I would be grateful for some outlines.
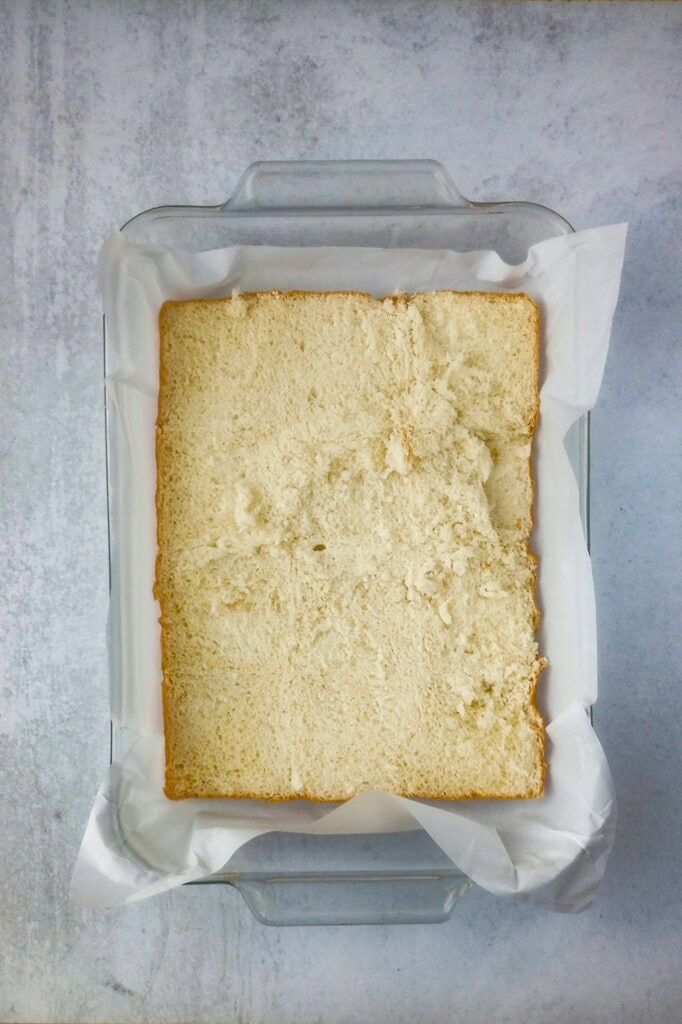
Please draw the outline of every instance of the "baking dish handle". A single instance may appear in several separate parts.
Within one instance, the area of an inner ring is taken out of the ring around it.
[[[257,920],[264,924],[277,926],[296,925],[426,924],[444,922],[450,917],[455,907],[471,886],[470,880],[458,871],[444,872],[417,871],[402,873],[349,873],[332,877],[321,874],[293,874],[277,877],[261,877],[245,874],[233,880],[227,879],[240,893]]]
[[[233,211],[292,209],[345,209],[397,208],[402,209],[437,209],[472,206],[458,191],[443,167],[437,160],[419,160],[284,161],[278,162],[257,162],[249,166],[238,183],[234,193],[222,209]]]

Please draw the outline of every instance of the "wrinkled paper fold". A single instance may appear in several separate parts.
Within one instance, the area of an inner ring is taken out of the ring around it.
[[[112,595],[110,616],[112,715],[117,730],[127,738],[97,794],[73,874],[71,899],[83,905],[115,906],[135,901],[221,870],[243,843],[270,830],[324,834],[390,832],[423,828],[461,871],[492,894],[524,896],[557,910],[576,911],[587,905],[605,869],[615,827],[615,800],[609,768],[588,716],[597,694],[596,624],[591,567],[580,520],[578,487],[563,442],[568,429],[597,401],[623,262],[626,225],[613,225],[557,238],[532,246],[523,265],[508,266],[495,253],[349,248],[240,247],[196,254],[133,244],[115,231],[104,244],[99,266],[107,326],[107,399],[109,408]],[[274,289],[359,290],[377,295],[445,289],[526,292],[540,305],[543,328],[541,415],[534,456],[537,509],[532,547],[539,556],[540,649],[550,663],[540,682],[538,702],[547,726],[548,779],[544,798],[525,801],[418,801],[378,792],[364,793],[338,806],[303,801],[277,804],[251,800],[167,800],[162,792],[164,759],[158,607],[152,596],[156,550],[154,433],[158,387],[158,311],[165,299],[212,297]]]

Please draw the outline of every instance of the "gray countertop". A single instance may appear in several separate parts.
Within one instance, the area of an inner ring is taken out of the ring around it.
[[[680,600],[682,305],[680,270],[682,139],[682,6],[674,3],[487,3],[271,1],[5,0],[0,10],[2,288],[0,361],[2,713],[0,719],[0,1020],[43,1022],[452,1022],[674,1024],[682,1016],[682,809],[680,724],[682,720]],[[70,875],[91,802],[108,760],[106,503],[103,464],[101,309],[95,278],[96,252],[109,229],[153,204],[222,202],[248,164],[257,159],[425,157],[441,159],[464,194],[475,199],[529,199],[552,206],[578,228],[628,220],[630,229],[622,289],[600,403],[593,417],[592,538],[600,636],[599,732],[615,777],[620,813],[616,846],[604,881],[590,910],[568,917],[472,891],[443,926],[271,929],[258,924],[230,888],[185,889],[118,911],[83,910],[66,903]]]

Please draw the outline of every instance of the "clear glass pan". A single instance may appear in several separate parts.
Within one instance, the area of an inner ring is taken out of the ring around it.
[[[495,250],[508,263],[522,263],[532,244],[573,231],[560,215],[541,205],[523,202],[473,203],[462,197],[439,162],[425,160],[396,161],[280,162],[252,164],[245,172],[231,197],[220,206],[166,206],[148,210],[129,220],[122,230],[129,240],[197,252],[236,245],[324,246],[362,246],[466,251]],[[379,835],[345,836],[307,836],[274,832],[252,841],[238,851],[224,871],[207,881],[237,887],[256,917],[267,924],[392,923],[445,921],[470,884],[426,834],[417,831]],[[581,510],[587,535],[589,519],[589,418],[584,416],[566,441],[580,489]],[[114,726],[112,730],[112,759],[127,746],[126,737]],[[116,651],[112,651],[112,688],[116,690]],[[105,367],[107,361],[105,324]]]

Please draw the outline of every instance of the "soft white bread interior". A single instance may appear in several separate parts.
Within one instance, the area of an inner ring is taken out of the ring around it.
[[[167,795],[172,798],[212,796],[341,800],[369,787],[428,798],[535,797],[544,792],[544,731],[533,697],[543,662],[537,651],[536,562],[529,549],[533,500],[531,448],[538,417],[539,310],[526,295],[442,292],[374,299],[360,293],[270,293],[164,304],[160,317],[160,388],[157,433],[158,552],[156,590],[161,608]]]

